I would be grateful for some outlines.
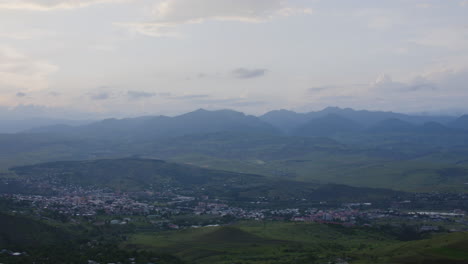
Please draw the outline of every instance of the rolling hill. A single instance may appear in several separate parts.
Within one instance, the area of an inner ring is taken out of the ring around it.
[[[323,200],[334,201],[343,201],[347,200],[366,201],[370,199],[381,200],[401,193],[391,190],[355,187],[333,184],[321,184],[283,179],[277,179],[258,175],[232,172],[202,168],[190,165],[172,163],[159,160],[128,158],[124,159],[113,159],[82,161],[69,161],[46,163],[29,166],[17,167],[10,169],[19,177],[32,179],[40,181],[53,178],[56,184],[65,185],[74,184],[83,186],[106,187],[122,191],[140,191],[144,190],[163,191],[173,188],[219,197],[225,199],[243,200],[262,196],[271,198],[279,201],[302,198],[317,201]]]
[[[409,264],[413,263],[430,264],[442,263],[453,264],[468,264],[468,233],[464,232],[457,232],[457,233],[437,235],[431,238],[415,241],[404,242],[393,245],[375,249],[371,252],[361,252],[373,256],[372,260],[357,262],[358,263],[368,263]]]

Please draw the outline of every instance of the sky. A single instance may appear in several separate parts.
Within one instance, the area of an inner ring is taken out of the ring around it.
[[[330,106],[413,113],[452,114],[468,113],[468,0],[163,0],[0,0],[0,116],[79,118],[111,116],[118,117],[145,115],[174,115],[198,109],[231,109],[257,115],[276,109],[286,109],[301,112],[315,111]]]

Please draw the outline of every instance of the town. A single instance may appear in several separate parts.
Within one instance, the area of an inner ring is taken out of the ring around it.
[[[62,185],[53,180],[39,184],[30,181],[2,179],[3,186],[10,185],[36,186],[35,193],[12,193],[0,195],[0,199],[10,204],[12,214],[27,214],[44,219],[52,218],[66,222],[86,221],[95,225],[124,225],[134,222],[141,222],[160,229],[198,228],[204,226],[222,225],[244,220],[270,221],[312,222],[348,226],[368,226],[399,223],[415,224],[421,232],[442,230],[454,232],[468,230],[468,218],[464,208],[451,207],[468,198],[466,194],[440,193],[417,193],[404,197],[396,197],[389,208],[380,208],[370,202],[338,203],[320,201],[296,203],[292,201],[287,205],[278,205],[264,197],[258,197],[254,200],[242,202],[222,200],[203,194],[186,195],[186,192],[178,193],[179,189],[167,187],[164,191],[159,192],[150,190],[131,192],[114,191],[108,188],[86,187],[75,185]],[[424,200],[437,205],[432,211],[425,205]]]

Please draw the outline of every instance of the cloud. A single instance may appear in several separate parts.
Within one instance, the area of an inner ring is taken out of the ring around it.
[[[312,9],[291,6],[287,0],[221,0],[166,0],[156,4],[153,8],[152,16],[151,20],[147,22],[129,23],[121,23],[116,25],[123,26],[145,35],[157,37],[168,37],[180,36],[180,34],[174,30],[177,26],[189,24],[196,24],[203,23],[207,21],[235,21],[247,23],[256,23],[268,21],[278,17],[285,17],[300,14],[308,14],[312,13]]]
[[[208,94],[190,94],[186,95],[182,95],[178,96],[170,95],[164,98],[171,100],[176,100],[187,101],[187,103],[202,105],[206,105],[224,107],[239,107],[258,106],[266,104],[266,102],[260,100],[250,101],[243,97],[229,97],[219,98],[213,97]]]
[[[142,99],[154,97],[159,97],[171,100],[197,100],[210,98],[210,95],[206,94],[194,94],[178,95],[174,95],[170,93],[155,93],[140,91],[128,91],[126,95],[126,97],[133,100],[137,100]]]
[[[385,74],[381,74],[375,79],[371,85],[373,87],[383,89],[391,90],[394,88],[399,87],[403,84],[395,82],[394,82],[390,75]]]
[[[263,76],[267,73],[267,70],[265,69],[253,69],[239,68],[232,71],[232,75],[236,78],[241,79],[246,79],[255,78]]]
[[[123,0],[0,0],[0,9],[26,10],[33,11],[48,11],[64,9],[69,9],[82,8],[97,4],[119,2],[123,2]]]
[[[216,98],[213,98],[208,95],[199,95],[201,96],[191,98],[191,102],[197,104],[216,106],[223,107],[243,107],[256,106],[265,105],[266,103],[265,101],[259,100],[252,101],[245,99],[247,98],[239,97]]]
[[[18,92],[17,94],[16,92],[16,97],[21,97],[19,98],[24,97],[28,94],[22,92]]]
[[[58,71],[58,67],[45,61],[34,59],[13,48],[6,46],[0,46],[0,85],[3,86],[15,87],[25,89],[27,92],[41,90],[47,88],[49,84],[48,80],[48,76]]]
[[[92,100],[106,100],[111,98],[111,94],[107,92],[99,92],[101,93],[91,94],[90,97]]]
[[[394,81],[389,75],[381,74],[371,85],[372,88],[382,91],[393,92],[417,92],[434,91],[439,89],[437,85],[429,80],[421,76],[419,76],[407,83]]]
[[[188,100],[197,99],[208,98],[211,96],[207,94],[192,94],[190,95],[174,96],[170,97],[170,99],[181,100]]]
[[[468,87],[468,68],[463,68],[459,69],[443,69],[435,71],[430,72],[423,75],[420,78],[424,80],[428,83],[440,87],[441,90],[445,92],[451,92],[462,93],[467,97]]]
[[[468,94],[468,68],[461,68],[457,69],[447,68],[443,68],[420,74],[408,81],[404,82],[393,81],[391,77],[384,74],[378,77],[370,86],[375,92],[392,92],[399,93],[403,92],[419,94],[424,93],[431,95],[437,96],[441,95],[446,96],[459,96],[466,97]]]
[[[156,96],[156,95],[157,94],[148,92],[140,91],[128,91],[127,94],[127,96],[129,99],[136,100],[148,98]]]
[[[362,108],[380,110],[404,112],[419,112],[424,111],[435,112],[441,110],[468,109],[465,102],[468,95],[468,68],[442,68],[427,72],[421,73],[406,81],[396,81],[390,75],[384,74],[379,75],[375,80],[367,84],[355,84],[341,85],[336,89],[319,94],[314,97],[313,103],[315,107],[318,105],[325,107],[331,105],[338,105],[342,107]]]
[[[319,93],[323,91],[337,89],[335,88],[339,88],[338,86],[332,85],[327,85],[323,86],[313,87],[306,90],[310,93]]]
[[[265,105],[268,103],[265,101],[257,100],[259,101],[248,101],[236,102],[229,104],[230,106],[239,107],[243,107],[258,106]]]
[[[115,23],[116,26],[119,26],[135,32],[144,35],[152,37],[172,37],[174,38],[181,37],[181,34],[175,31],[174,32],[175,25],[170,24],[152,23]]]
[[[433,91],[438,89],[438,88],[435,84],[427,83],[421,83],[417,84],[418,83],[410,85],[405,89],[408,91],[416,92],[417,91]]]
[[[378,78],[379,81],[375,82],[367,92],[368,98],[374,97],[385,98],[380,102],[375,102],[377,107],[381,109],[384,104],[385,108],[395,110],[396,106],[411,112],[418,111],[434,111],[446,108],[448,107],[452,109],[459,108],[466,108],[466,103],[463,103],[466,99],[468,95],[468,69],[450,70],[443,70],[434,71],[422,74],[406,82],[400,82],[394,81],[390,78]]]
[[[194,94],[178,95],[174,95],[171,93],[166,92],[156,93],[141,91],[129,91],[125,94],[127,98],[133,100],[137,100],[149,98],[154,97],[158,97],[170,100],[193,100],[205,98],[209,98],[211,96],[207,94]]]

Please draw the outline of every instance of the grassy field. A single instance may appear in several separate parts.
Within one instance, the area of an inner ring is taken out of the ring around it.
[[[370,249],[387,246],[396,243],[394,239],[383,234],[369,230],[329,225],[323,225],[310,223],[252,222],[244,222],[233,226],[196,228],[176,231],[168,231],[157,233],[139,233],[132,236],[121,247],[128,249],[144,249],[164,253],[174,254],[190,263],[315,263],[343,258],[366,248]]]
[[[189,263],[256,263],[325,263],[339,259],[346,259],[352,264],[401,263],[419,263],[423,264],[444,263],[464,264],[468,263],[468,232],[435,235],[427,239],[405,242],[399,241],[392,237],[374,229],[366,228],[349,228],[336,225],[330,225],[311,223],[259,222],[244,222],[230,226],[196,228],[181,230],[158,232],[138,233],[133,235],[120,246],[125,249],[143,249],[163,253],[173,254]]]
[[[187,155],[172,159],[177,162],[188,163],[207,168],[220,169],[245,173],[252,173],[301,181],[320,183],[337,183],[360,187],[389,188],[402,191],[421,192],[441,191],[468,192],[468,165],[464,163],[457,164],[457,159],[450,161],[440,159],[436,156],[432,158],[427,157],[408,160],[392,160],[355,153],[342,153],[338,155],[335,153],[319,152],[306,155],[299,158],[282,160],[239,159],[229,160],[207,156]]]
[[[412,263],[431,264],[431,263],[464,264],[468,263],[468,233],[464,232],[457,233],[436,235],[432,238],[423,240],[406,242],[402,242],[389,246],[361,252],[361,260],[354,262],[357,263],[386,263],[391,264],[395,263],[408,264]]]
[[[97,229],[101,230],[94,235],[105,237],[99,241],[113,243],[111,247],[122,252],[150,252],[159,256],[169,254],[181,259],[185,263],[208,264],[218,263],[223,264],[242,263],[246,264],[287,263],[329,263],[343,258],[352,264],[408,264],[412,263],[427,264],[444,263],[453,264],[468,264],[468,232],[436,234],[424,239],[402,242],[388,232],[384,232],[373,228],[355,227],[310,223],[246,221],[227,226],[216,226],[167,231],[138,231],[143,229],[137,225],[133,227],[128,226],[80,227],[73,225],[56,224],[41,222],[27,218],[0,214],[2,225],[0,229],[0,245],[11,247],[16,245],[29,246],[65,245],[69,241],[82,237],[85,233],[89,239]],[[114,243],[120,243],[117,248]]]

